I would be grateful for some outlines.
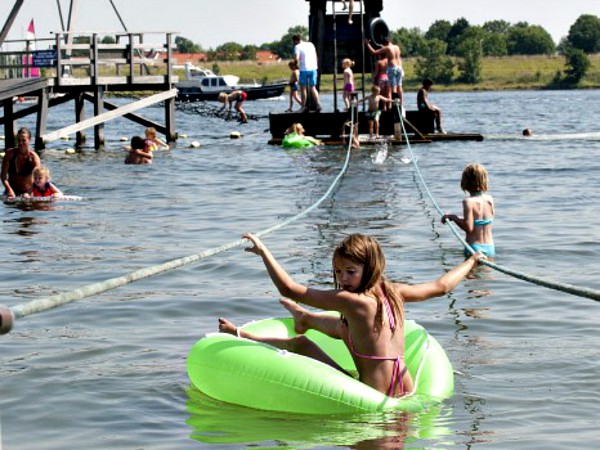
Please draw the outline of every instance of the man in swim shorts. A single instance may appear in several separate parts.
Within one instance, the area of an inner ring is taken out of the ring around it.
[[[299,34],[295,34],[292,39],[294,44],[294,58],[300,70],[299,84],[300,84],[301,99],[303,107],[302,112],[307,112],[311,109],[308,95],[310,90],[310,97],[315,105],[314,109],[319,113],[321,109],[319,95],[316,87],[317,83],[317,79],[318,61],[315,47],[311,42],[303,41]]]
[[[404,73],[402,66],[401,52],[399,46],[391,42],[388,37],[382,38],[382,46],[378,49],[373,48],[369,39],[366,40],[366,44],[371,54],[377,56],[384,55],[387,59],[388,64],[387,67],[386,72],[388,76],[388,81],[392,94],[397,93],[402,104],[403,102],[403,98],[402,81]]]

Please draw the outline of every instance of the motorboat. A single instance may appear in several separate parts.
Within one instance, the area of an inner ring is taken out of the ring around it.
[[[288,84],[287,80],[279,82],[260,84],[256,83],[252,84],[240,84],[240,78],[234,75],[218,75],[209,69],[195,66],[188,62],[185,66],[185,80],[180,81],[176,86],[178,90],[177,100],[182,101],[196,101],[217,100],[220,92],[231,92],[235,90],[241,90],[247,93],[247,100],[263,99],[281,96]]]

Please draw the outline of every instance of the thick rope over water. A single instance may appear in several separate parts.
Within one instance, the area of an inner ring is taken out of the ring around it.
[[[531,275],[496,264],[486,259],[484,259],[479,262],[498,271],[519,279],[542,286],[574,295],[600,301],[600,291],[568,284],[557,282],[543,278]],[[415,171],[424,189],[437,211],[443,216],[444,212],[439,206],[435,199],[429,190],[420,170],[414,153],[411,147],[403,119],[401,120],[403,132]],[[454,234],[471,255],[476,253],[474,249],[464,240],[457,228],[451,221],[446,221],[446,223]],[[397,109],[400,106],[396,105]]]
[[[161,264],[138,270],[123,276],[96,283],[71,291],[30,301],[10,308],[0,305],[0,334],[8,333],[11,329],[14,321],[32,314],[38,313],[117,288],[133,282],[169,271],[204,259],[209,257],[243,245],[247,241],[240,239],[233,242],[195,254],[177,259]],[[273,232],[305,216],[318,207],[330,195],[345,173],[348,167],[350,159],[352,140],[349,139],[345,161],[342,168],[327,190],[314,204],[292,217],[282,222],[264,230],[254,233],[260,237]],[[354,132],[354,120],[351,124],[350,137]],[[351,117],[354,117],[354,105],[352,105]]]

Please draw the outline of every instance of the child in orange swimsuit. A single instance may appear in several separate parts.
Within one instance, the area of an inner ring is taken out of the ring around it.
[[[399,397],[412,392],[413,382],[404,362],[404,302],[415,302],[447,294],[473,269],[482,255],[476,254],[434,281],[413,285],[389,282],[384,276],[385,258],[377,240],[369,236],[358,234],[349,235],[337,247],[333,256],[335,288],[328,290],[310,288],[294,281],[280,265],[260,239],[251,233],[242,235],[254,244],[246,250],[261,257],[273,282],[281,295],[293,300],[281,299],[281,303],[293,315],[298,336],[291,338],[274,338],[257,336],[240,329],[224,318],[219,318],[219,330],[317,359],[339,370],[343,370],[314,343],[302,334],[309,329],[315,329],[335,338],[342,339],[350,350],[359,375],[360,381],[389,396]],[[341,318],[309,311],[294,302],[298,302],[324,310],[334,310],[341,313]]]
[[[36,167],[33,172],[34,182],[31,196],[36,197],[53,197],[58,198],[63,196],[62,192],[51,182],[50,170],[46,167],[42,165],[43,166]]]

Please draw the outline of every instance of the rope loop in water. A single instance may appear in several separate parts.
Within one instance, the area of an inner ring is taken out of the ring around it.
[[[199,253],[180,258],[161,264],[138,270],[126,275],[96,283],[71,291],[44,298],[36,299],[23,304],[8,308],[0,306],[0,334],[8,333],[12,327],[15,319],[19,319],[32,314],[38,313],[114,289],[139,280],[163,273],[190,264],[243,245],[246,241],[242,239]],[[267,229],[254,233],[259,237],[269,234],[305,216],[315,209],[330,195],[345,173],[349,165],[352,141],[350,138],[345,160],[342,168],[327,190],[314,204],[292,217]],[[351,125],[351,136],[353,136],[354,128],[354,121]],[[352,117],[354,117],[354,106],[352,106]]]

